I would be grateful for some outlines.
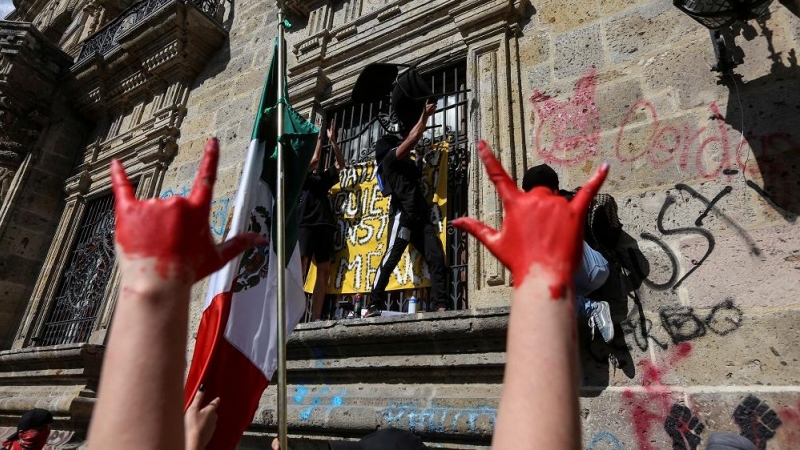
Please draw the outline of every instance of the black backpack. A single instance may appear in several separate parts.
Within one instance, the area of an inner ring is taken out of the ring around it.
[[[601,253],[609,260],[614,259],[615,251],[619,242],[622,232],[622,225],[618,216],[618,208],[616,200],[610,194],[597,194],[591,202],[587,216],[587,225],[585,233],[585,241],[594,249]]]

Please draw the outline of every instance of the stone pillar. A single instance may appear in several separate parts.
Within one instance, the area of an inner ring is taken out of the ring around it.
[[[468,86],[472,90],[470,112],[470,144],[473,151],[480,140],[486,140],[492,147],[496,155],[511,176],[516,177],[517,158],[525,154],[525,141],[521,130],[522,116],[518,89],[512,88],[519,85],[516,51],[517,22],[522,8],[521,2],[495,1],[481,4],[461,5],[450,12],[467,44],[468,50],[467,64]],[[473,240],[469,252],[470,303],[472,308],[482,308],[507,304],[510,292],[508,274],[504,267],[490,252]],[[475,151],[470,169],[469,216],[479,219],[496,229],[501,227],[503,215],[502,203]]]

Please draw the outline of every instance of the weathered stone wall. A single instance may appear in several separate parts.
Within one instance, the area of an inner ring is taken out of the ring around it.
[[[800,19],[777,3],[770,18],[735,29],[744,60],[733,75],[720,79],[709,67],[716,62],[707,31],[663,0],[429,1],[384,2],[348,0],[340,2],[293,2],[309,12],[288,34],[292,100],[310,116],[343,102],[364,63],[381,60],[408,61],[439,47],[443,52],[426,69],[449,58],[467,59],[471,147],[482,137],[494,146],[505,166],[517,179],[530,166],[546,161],[560,173],[562,188],[577,188],[603,160],[613,165],[605,190],[616,197],[626,232],[620,258],[631,270],[620,271],[595,298],[610,301],[617,325],[617,338],[609,345],[589,340],[587,327],[580,323],[585,447],[591,449],[697,449],[713,430],[741,431],[770,450],[800,447],[800,397],[796,324],[800,314],[795,296],[800,280],[800,231],[795,221],[800,209],[800,130],[800,71],[795,50],[800,41]],[[430,442],[449,449],[488,446],[501,386],[509,278],[497,262],[470,240],[470,311],[402,318],[301,325],[290,342],[290,428],[299,448],[319,446],[326,437],[357,437],[380,425],[413,428]],[[220,137],[222,154],[210,225],[219,240],[225,233],[277,27],[274,5],[254,0],[227,2],[223,25],[230,35],[190,86],[176,154],[161,184],[160,197],[188,194],[208,135]],[[475,157],[470,167],[470,214],[498,227],[501,222],[500,203]],[[269,389],[242,448],[263,448],[275,425],[275,391]],[[193,289],[191,343],[200,318],[206,283]],[[56,222],[62,203],[33,199],[53,208]],[[5,312],[3,323],[18,321],[21,311]],[[7,365],[16,386],[28,379]],[[21,400],[2,410],[16,412],[26,403]],[[14,286],[13,296],[23,296],[30,287]],[[42,238],[46,229],[24,231]]]
[[[770,18],[735,30],[744,60],[732,76],[720,77],[709,69],[716,62],[707,31],[664,1],[537,1],[523,6],[519,28],[504,42],[509,53],[489,54],[466,33],[460,34],[468,59],[472,137],[488,137],[515,178],[532,165],[547,162],[559,172],[563,188],[579,187],[602,161],[610,162],[613,170],[604,190],[616,196],[625,230],[623,260],[632,270],[614,278],[596,298],[610,301],[619,335],[610,346],[585,337],[582,351],[586,448],[668,448],[683,438],[691,450],[713,431],[749,429],[772,449],[797,447],[800,415],[795,323],[800,315],[795,293],[800,282],[799,175],[800,71],[795,48],[800,41],[800,20],[778,4]],[[353,364],[404,366],[396,357],[430,368],[435,361],[417,356],[413,345],[398,345],[395,356],[373,356],[293,353],[292,426],[312,444],[325,436],[356,436],[394,416],[397,425],[414,427],[431,441],[447,446],[486,445],[482,420],[493,420],[500,379],[495,371],[480,384],[465,386],[463,377],[420,379],[410,375],[382,382],[385,367],[369,376],[341,376]],[[253,2],[237,2],[232,13],[230,40],[195,82],[181,134],[180,148],[160,195],[184,195],[191,184],[207,134],[220,136],[223,152],[211,226],[218,238],[224,233],[275,31],[275,12]],[[504,306],[510,293],[507,275],[492,268],[494,263],[471,248],[471,307]],[[479,205],[470,212],[498,225],[493,190],[473,158],[471,203]],[[289,35],[289,46],[317,35],[307,27],[345,26],[352,1],[327,16],[318,12]],[[273,425],[274,394],[269,391],[248,442],[260,442]],[[344,75],[331,78],[327,98],[342,97],[353,80]],[[473,349],[469,360],[495,368],[494,351]],[[691,416],[699,418],[705,429],[696,428],[697,437],[676,430]],[[195,290],[192,324],[196,327],[205,291],[202,285]],[[475,416],[461,424],[457,396],[473,399],[461,413]],[[320,327],[304,325],[295,333],[301,341]],[[290,56],[290,65],[309,64]],[[375,335],[391,333],[375,326]]]
[[[64,202],[63,193],[64,182],[73,172],[73,166],[87,126],[68,106],[68,99],[58,82],[63,72],[71,63],[71,59],[30,24],[3,21],[0,27],[0,47],[2,47],[0,91],[0,209],[0,349],[10,348],[52,240]]]
[[[800,20],[783,7],[774,4],[772,17],[735,29],[744,60],[733,75],[721,78],[708,69],[716,62],[707,31],[664,1],[598,2],[553,2],[538,2],[536,15],[520,37],[520,57],[527,79],[525,159],[517,160],[517,169],[547,161],[559,172],[563,188],[577,188],[603,160],[613,166],[604,190],[616,196],[627,235],[624,255],[634,268],[629,281],[611,282],[597,297],[609,301],[620,325],[617,339],[609,346],[594,342],[583,351],[585,445],[589,448],[671,448],[671,442],[686,442],[674,448],[693,448],[715,430],[741,431],[751,425],[760,448],[797,448],[798,371],[795,351],[800,261],[799,194],[800,133],[797,129],[800,99],[800,69],[796,63]],[[678,431],[682,422],[668,416],[697,417],[706,429],[696,438]],[[750,394],[766,404],[755,412],[742,406]]]

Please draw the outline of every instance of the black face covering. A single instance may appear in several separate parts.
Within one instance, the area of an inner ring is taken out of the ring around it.
[[[36,408],[27,412],[23,415],[18,423],[17,428],[18,431],[6,439],[9,441],[14,441],[18,440],[20,431],[33,430],[53,423],[53,415],[48,411],[40,408]]]
[[[420,75],[413,69],[409,69],[398,76],[397,81],[393,89],[391,96],[391,105],[400,122],[400,128],[401,132],[406,132],[410,131],[420,118],[427,99],[433,96],[431,89]]]

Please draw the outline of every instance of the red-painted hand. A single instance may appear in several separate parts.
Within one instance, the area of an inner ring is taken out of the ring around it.
[[[472,218],[458,218],[452,224],[472,234],[498,258],[511,271],[519,287],[528,275],[535,273],[548,276],[552,288],[570,285],[581,258],[583,232],[587,209],[591,200],[600,188],[608,172],[608,164],[603,164],[584,188],[579,191],[571,202],[545,187],[535,188],[527,193],[519,190],[492,152],[491,148],[484,140],[478,144],[478,150],[489,177],[497,189],[505,210],[505,215],[500,232]]]
[[[228,261],[240,253],[254,246],[265,244],[264,238],[255,233],[244,233],[216,246],[210,232],[209,221],[211,198],[216,175],[219,153],[218,141],[211,137],[206,143],[204,156],[190,196],[185,198],[175,196],[165,200],[153,199],[138,201],[135,197],[133,188],[119,160],[112,161],[111,172],[113,189],[116,199],[116,241],[123,277],[130,262],[136,260],[141,272],[151,272],[165,281],[170,280],[191,284],[218,270]],[[146,268],[141,268],[143,262]]]

